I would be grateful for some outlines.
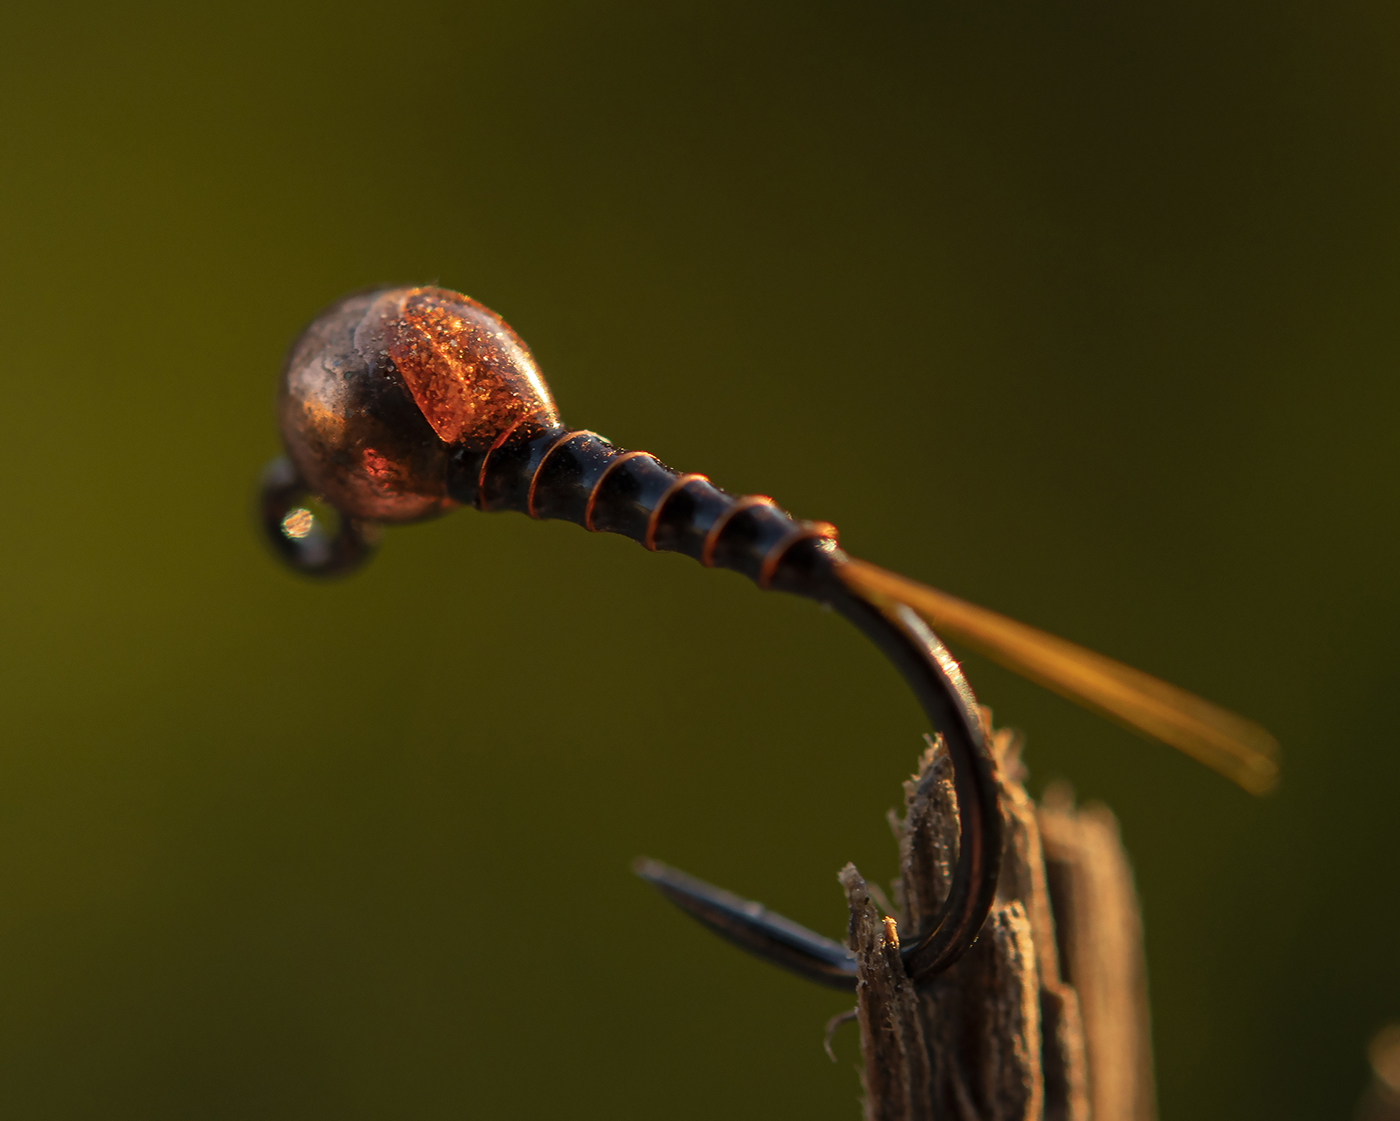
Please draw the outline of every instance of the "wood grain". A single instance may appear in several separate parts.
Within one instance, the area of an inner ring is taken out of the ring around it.
[[[958,822],[949,761],[936,742],[923,754],[917,775],[905,784],[904,813],[890,816],[901,857],[894,915],[882,915],[858,870],[850,864],[839,874],[851,908],[850,944],[859,964],[857,1017],[860,1025],[866,1121],[1152,1121],[1155,1115],[1140,925],[1130,871],[1112,815],[1102,806],[1076,810],[1066,790],[1057,790],[1048,805],[1037,808],[1025,791],[1018,738],[1004,731],[993,735],[1007,841],[996,904],[977,942],[958,964],[917,990],[905,974],[898,953],[900,931],[922,932],[946,895],[956,858]]]

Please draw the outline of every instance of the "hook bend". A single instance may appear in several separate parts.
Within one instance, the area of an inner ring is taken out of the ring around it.
[[[836,553],[822,598],[873,640],[910,685],[952,760],[959,821],[958,857],[950,891],[932,928],[917,933],[900,951],[906,972],[916,982],[923,982],[954,964],[974,942],[995,898],[1002,853],[1002,824],[995,769],[973,695],[956,661],[922,620],[904,604],[876,605],[842,580],[843,554]],[[633,869],[685,912],[718,935],[758,957],[825,986],[853,991],[856,983],[856,958],[847,948],[763,907],[653,860],[643,859]]]

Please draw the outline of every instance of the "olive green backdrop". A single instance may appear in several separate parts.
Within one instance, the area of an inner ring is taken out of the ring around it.
[[[744,958],[678,916],[628,873],[639,852],[663,858],[837,935],[845,919],[835,872],[848,858],[884,880],[896,863],[883,815],[920,750],[921,717],[889,669],[838,619],[684,560],[561,524],[468,513],[390,533],[376,563],[352,580],[318,587],[279,570],[253,531],[255,475],[278,448],[271,405],[283,348],[323,304],[368,283],[430,281],[462,289],[500,310],[535,348],[568,421],[840,526],[850,550],[1158,673],[1265,722],[1285,744],[1285,786],[1265,801],[971,657],[971,682],[1001,720],[1028,730],[1034,787],[1060,775],[1118,811],[1144,900],[1162,1114],[1170,1119],[1345,1117],[1365,1080],[1364,1042],[1400,1009],[1397,885],[1397,360],[1400,348],[1400,24],[1391,5],[1191,3],[1156,12],[1082,4],[254,3],[9,8],[0,76],[0,278],[5,496],[0,772],[0,1112],[18,1118],[858,1117],[857,1039],[843,1029],[835,1066],[821,1052],[822,1025],[848,1001]]]

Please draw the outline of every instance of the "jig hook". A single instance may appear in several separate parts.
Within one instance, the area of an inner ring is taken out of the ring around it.
[[[699,474],[675,472],[649,453],[619,449],[592,431],[567,429],[527,346],[498,315],[464,295],[439,288],[391,288],[353,295],[328,308],[297,339],[284,366],[278,410],[286,453],[264,473],[260,518],[279,556],[303,574],[325,576],[345,574],[370,557],[381,525],[431,518],[459,506],[572,521],[591,531],[624,534],[648,549],[688,554],[703,565],[740,571],[762,587],[801,595],[832,607],[876,643],[914,692],[952,761],[959,820],[958,856],[951,889],[935,923],[901,950],[909,976],[921,981],[952,965],[974,941],[994,901],[1002,850],[1002,821],[992,760],[972,690],[930,624],[1051,688],[1200,758],[1255,792],[1273,785],[1275,743],[1262,728],[1137,671],[849,556],[838,545],[835,526],[794,518],[766,496],[732,496]],[[854,960],[844,948],[761,908],[652,862],[637,870],[695,917],[740,946],[813,979],[844,988],[854,987]]]

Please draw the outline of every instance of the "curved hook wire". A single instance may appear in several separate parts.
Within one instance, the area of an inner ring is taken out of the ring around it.
[[[918,984],[953,965],[974,942],[995,898],[1002,854],[1002,823],[995,769],[975,700],[957,662],[915,612],[903,604],[876,605],[847,581],[842,560],[833,565],[834,585],[825,599],[876,644],[910,685],[951,759],[959,820],[958,854],[949,893],[934,924],[900,949],[906,973]],[[822,985],[851,991],[856,985],[856,960],[847,948],[761,906],[653,860],[642,859],[633,870],[708,929],[754,955]]]
[[[854,576],[860,568],[828,539],[816,537],[810,550],[784,537],[778,551],[791,567],[792,588],[830,605],[876,644],[913,690],[934,731],[940,736],[952,762],[959,819],[959,848],[949,893],[932,928],[921,932],[902,951],[908,974],[918,982],[954,964],[975,940],[994,899],[1001,860],[1001,820],[994,769],[974,697],[956,661],[916,612],[901,603],[870,595]],[[845,948],[755,904],[650,861],[638,871],[695,918],[741,948],[823,984],[844,988],[854,985],[855,961]],[[259,504],[260,521],[275,552],[295,570],[315,577],[342,576],[359,567],[374,553],[380,526],[333,511],[339,522],[332,530],[317,509],[319,505],[288,459],[277,459],[264,471]],[[742,499],[728,510],[730,515],[749,506]],[[707,553],[717,535],[713,528],[707,538]]]
[[[975,699],[958,663],[916,613],[900,602],[878,607],[845,581],[842,564],[834,569],[844,592],[831,605],[871,639],[889,659],[914,692],[932,726],[940,736],[952,762],[959,819],[959,850],[949,894],[931,931],[918,932],[917,941],[901,950],[907,974],[919,982],[955,963],[975,940],[995,898],[1002,854],[1002,823],[995,769]]]

